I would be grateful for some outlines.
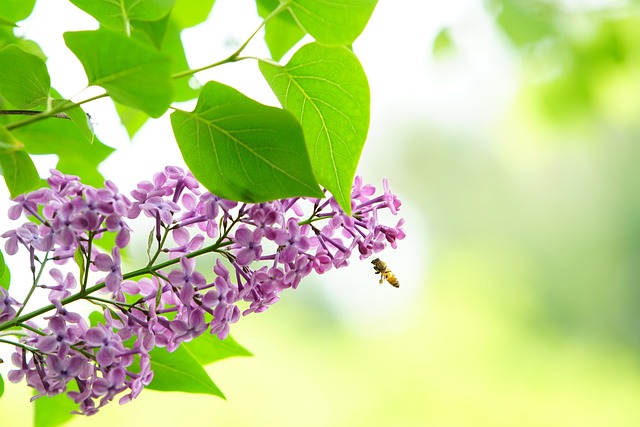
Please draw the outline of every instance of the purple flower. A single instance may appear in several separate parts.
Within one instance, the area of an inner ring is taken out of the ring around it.
[[[7,290],[0,285],[0,322],[5,322],[10,320],[14,318],[16,314],[16,310],[12,306],[20,306],[21,304],[10,296]]]
[[[270,268],[264,267],[254,272],[252,279],[252,283],[259,288],[262,294],[278,293],[285,288],[284,277],[285,275],[283,270],[279,268]]]
[[[44,226],[39,227],[33,223],[26,223],[14,230],[11,230],[3,233],[1,237],[7,238],[5,245],[5,250],[10,256],[18,252],[18,243],[22,243],[27,248],[32,247],[37,250],[44,252],[51,250],[53,247],[53,236],[48,228]]]
[[[303,278],[310,274],[313,269],[313,264],[306,255],[301,255],[296,259],[293,267],[287,269],[287,271],[284,277],[284,283],[286,287],[291,287],[295,289]]]
[[[114,362],[118,352],[123,352],[124,350],[120,337],[111,330],[105,326],[100,324],[88,330],[85,335],[85,341],[89,346],[97,348],[96,360],[101,367],[106,367],[111,366]]]
[[[118,366],[108,371],[103,378],[96,379],[93,383],[92,388],[94,395],[98,396],[103,396],[100,402],[100,406],[103,406],[114,398],[118,394],[126,389],[127,387],[125,383],[126,377],[126,373],[124,369]]]
[[[199,249],[203,246],[205,240],[204,236],[198,234],[191,240],[189,232],[184,226],[173,230],[172,235],[175,241],[178,246],[167,250],[170,254],[170,258],[173,258],[191,253]]]
[[[240,311],[238,307],[234,305],[218,305],[214,310],[214,318],[210,324],[210,333],[216,335],[221,339],[225,339],[229,333],[229,325],[238,321],[240,317]]]
[[[80,184],[79,177],[72,175],[66,175],[54,169],[50,169],[51,176],[47,180],[50,187],[55,193],[62,197],[67,196],[81,194],[83,186]]]
[[[130,385],[131,393],[124,396],[119,400],[119,404],[124,404],[129,402],[134,399],[140,394],[144,387],[149,385],[153,378],[154,374],[150,367],[150,357],[147,355],[141,355],[140,360],[140,371],[137,376],[132,379]]]
[[[273,228],[274,224],[279,223],[283,214],[277,209],[273,203],[261,203],[250,207],[247,211],[250,219],[255,226],[256,230],[260,232],[262,236],[264,236],[271,240],[275,239],[276,232]]]
[[[115,240],[116,246],[122,249],[127,246],[130,240],[130,228],[123,219],[123,216],[117,214],[108,216],[105,220],[105,224],[108,231],[113,232],[117,232],[116,238]]]
[[[119,247],[113,247],[112,252],[113,258],[106,254],[99,254],[95,257],[94,264],[98,270],[108,272],[108,273],[104,280],[105,288],[111,292],[119,292],[122,281],[121,262]]]
[[[73,329],[69,327],[64,319],[60,316],[54,316],[49,319],[49,326],[50,334],[40,337],[37,343],[37,347],[42,353],[51,354],[57,351],[60,354],[68,354],[69,346],[75,344],[76,340],[76,337]]]
[[[170,327],[174,334],[173,338],[174,342],[179,343],[185,341],[190,341],[194,338],[202,334],[206,330],[208,325],[205,321],[203,310],[195,309],[187,316],[187,320],[177,319],[170,322]]]
[[[71,291],[70,290],[75,288],[77,283],[75,278],[72,273],[67,273],[67,277],[64,277],[61,271],[55,268],[49,271],[49,273],[56,283],[56,286],[41,286],[50,290],[48,298],[50,302],[59,301],[71,295]]]
[[[64,384],[77,376],[81,371],[87,362],[83,357],[75,356],[61,358],[55,355],[51,355],[47,357],[47,365],[50,374],[49,378]]]
[[[51,190],[43,188],[26,194],[17,196],[14,200],[17,204],[11,207],[8,212],[8,217],[13,220],[17,220],[24,212],[27,216],[32,215],[39,217],[38,212],[38,205],[47,203],[53,196]]]
[[[69,380],[73,379],[79,388],[66,394],[79,405],[78,412],[90,415],[119,395],[121,404],[134,399],[152,381],[151,356],[154,347],[166,347],[170,352],[208,330],[222,339],[228,336],[231,324],[237,322],[241,315],[263,312],[278,301],[284,289],[295,288],[313,271],[320,273],[348,265],[350,256],[357,252],[363,260],[390,245],[393,249],[405,236],[402,219],[394,226],[383,223],[377,215],[384,209],[396,215],[401,204],[384,180],[384,193],[376,196],[373,185],[365,185],[360,177],[355,178],[351,194],[353,216],[347,216],[334,199],[292,198],[257,204],[228,201],[208,192],[200,193],[199,184],[191,174],[178,167],[168,167],[130,193],[133,203],[108,180],[102,189],[84,185],[77,178],[54,171],[49,179],[51,190],[39,190],[17,198],[8,215],[15,219],[24,213],[33,221],[3,233],[7,253],[12,254],[24,247],[29,251],[30,267],[35,270],[37,262],[48,269],[54,283],[40,283],[41,273],[37,276],[35,291],[45,288],[56,311],[43,315],[48,327],[38,326],[39,316],[25,324],[20,338],[21,346],[11,357],[16,368],[7,375],[12,382],[24,380],[40,396],[52,396],[65,391]],[[123,281],[120,250],[129,245],[131,229],[125,219],[138,217],[142,211],[154,221],[149,265],[124,275],[135,279]],[[79,261],[78,256],[89,259],[89,270],[106,272],[100,282],[112,295],[101,298],[77,293],[77,278],[45,264],[51,260],[58,265],[72,259]],[[69,301],[83,298],[104,306],[104,322],[90,328],[83,316],[67,310]],[[18,302],[0,287],[0,325],[15,318]],[[211,280],[196,270],[196,256],[216,257]],[[99,254],[93,241],[108,233],[116,234],[111,254]],[[166,234],[171,231],[175,247],[167,245]],[[134,362],[140,370],[127,370]],[[248,305],[242,313],[238,303]]]
[[[165,200],[161,197],[158,196],[147,199],[140,207],[149,217],[159,217],[164,224],[171,224],[173,221],[173,214],[180,211],[180,207],[174,202]]]
[[[75,245],[79,233],[85,231],[87,226],[86,218],[80,215],[75,215],[75,209],[72,203],[65,203],[57,211],[51,224],[54,234],[57,240],[61,245],[68,246]]]
[[[201,286],[205,284],[206,280],[203,275],[195,270],[196,263],[195,259],[190,259],[184,256],[180,260],[181,268],[175,269],[169,273],[168,277],[172,285],[177,287],[181,287],[185,285],[196,286]]]
[[[383,181],[384,194],[384,198],[386,205],[391,211],[395,215],[401,205],[401,201],[397,197],[397,196],[390,191],[387,178],[384,178]]]
[[[118,189],[113,182],[108,180],[104,182],[106,188],[97,190],[97,198],[101,203],[102,210],[99,209],[103,215],[109,215],[114,213],[121,217],[127,215],[132,204],[130,200],[126,196],[119,194]]]
[[[296,218],[290,218],[287,222],[287,230],[278,230],[274,240],[282,249],[280,256],[282,262],[287,263],[294,261],[299,252],[304,252],[310,248],[310,241],[306,235],[310,227],[306,226],[301,229]]]
[[[262,246],[260,245],[261,237],[261,233],[257,231],[251,231],[247,226],[240,226],[236,231],[235,236],[236,260],[240,266],[247,266],[253,261],[260,258],[262,251]]]

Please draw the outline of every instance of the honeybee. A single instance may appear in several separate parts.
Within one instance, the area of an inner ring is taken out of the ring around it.
[[[381,285],[385,279],[390,285],[399,288],[399,281],[392,271],[388,269],[386,263],[382,261],[378,258],[377,258],[372,261],[374,270],[376,274],[380,274],[380,278],[379,282]]]

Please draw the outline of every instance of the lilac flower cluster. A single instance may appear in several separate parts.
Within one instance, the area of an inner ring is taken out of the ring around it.
[[[363,260],[404,238],[401,219],[394,227],[379,223],[379,215],[383,210],[395,215],[401,203],[389,190],[385,179],[383,195],[374,196],[375,188],[356,179],[352,192],[352,216],[347,216],[333,199],[292,198],[257,204],[237,203],[200,190],[198,183],[190,173],[176,167],[167,167],[150,181],[140,182],[129,198],[121,194],[113,183],[106,181],[105,188],[97,189],[80,183],[79,179],[54,170],[48,181],[50,187],[18,197],[8,216],[14,220],[25,214],[31,221],[3,234],[7,254],[15,254],[22,245],[28,252],[34,277],[33,289],[45,289],[52,305],[21,316],[32,292],[21,304],[0,287],[0,334],[16,325],[25,329],[11,358],[16,369],[9,372],[11,382],[25,381],[41,395],[53,396],[64,392],[79,405],[79,413],[90,415],[119,395],[120,404],[134,399],[152,380],[150,350],[162,346],[170,351],[208,331],[222,339],[228,336],[230,326],[243,315],[263,311],[279,300],[284,289],[297,287],[303,278],[314,271],[319,274],[348,265],[350,256],[356,252]],[[129,244],[131,228],[126,222],[142,215],[153,222],[147,265],[134,271],[123,273],[120,250]],[[91,325],[71,308],[71,303],[80,300],[90,301],[98,306],[104,321]],[[212,257],[216,258],[213,271],[207,276],[196,270],[196,257]],[[115,234],[115,245],[108,254],[97,249],[97,240],[110,233]],[[64,273],[57,268],[71,260],[80,265],[80,274]],[[58,266],[49,270],[50,279],[40,276],[49,260]],[[67,391],[67,385],[73,379],[78,391]],[[35,323],[40,318],[45,326]]]

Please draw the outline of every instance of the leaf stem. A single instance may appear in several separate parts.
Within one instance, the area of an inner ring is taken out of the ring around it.
[[[81,277],[81,281],[80,285],[81,291],[80,293],[84,293],[86,289],[86,283],[87,285],[91,261],[92,243],[94,235],[90,231],[88,238],[85,268],[83,272],[85,277]]]
[[[275,9],[262,21],[258,27],[236,51],[226,58],[217,62],[195,69],[189,69],[176,73],[171,76],[172,79],[176,79],[192,75],[196,73],[222,65],[247,59],[259,59],[259,58],[248,56],[240,57],[240,53],[244,50],[251,41],[264,26],[268,21],[288,7],[290,1],[286,1],[282,3]]]
[[[67,100],[52,108],[42,112],[40,112],[25,119],[7,124],[5,127],[8,130],[16,129],[47,118],[54,117],[58,114],[72,109],[83,104],[109,96],[106,92],[105,93],[91,97],[76,103],[69,100]]]
[[[46,111],[28,110],[0,110],[0,115],[26,115],[31,116],[40,114]],[[65,119],[71,119],[68,115],[64,113],[57,113],[50,117]]]
[[[48,260],[48,251],[45,255],[45,259],[40,263],[40,267],[37,275],[33,272],[33,282],[31,287],[22,305],[16,314],[18,318],[26,306],[37,286],[42,274],[44,270],[44,267]]]

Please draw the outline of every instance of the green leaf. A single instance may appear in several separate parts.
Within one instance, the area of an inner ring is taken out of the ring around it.
[[[177,73],[189,69],[181,37],[181,29],[171,15],[171,19],[165,19],[155,22],[142,22],[132,34],[142,39],[146,43],[150,43],[164,55],[171,59],[171,66],[170,70],[171,74]],[[190,78],[172,79],[174,87],[174,101],[180,102],[196,98],[198,91],[189,85]]]
[[[249,98],[232,88],[216,82],[208,82],[203,88],[194,112],[175,111],[171,116],[172,127],[184,159],[194,176],[210,191],[224,198],[249,202],[260,202],[294,196],[323,197],[312,172],[300,125],[291,114],[280,109],[263,105]]]
[[[79,278],[84,278],[85,276],[85,259],[83,253],[82,247],[78,247],[76,251],[74,253],[74,260],[78,266],[79,270]]]
[[[4,260],[4,256],[0,250],[0,287],[4,287],[7,291],[9,288],[11,276],[10,271]]]
[[[172,19],[169,23],[166,36],[160,52],[171,58],[171,73],[174,74],[189,69],[189,67],[181,37],[181,29]],[[179,102],[190,100],[198,96],[199,89],[195,89],[191,86],[190,82],[196,83],[196,87],[200,86],[195,77],[191,76],[172,80],[174,87],[174,101]]]
[[[152,381],[147,388],[162,391],[180,391],[190,393],[209,394],[218,396],[224,398],[223,394],[211,379],[198,361],[190,351],[185,346],[180,346],[174,352],[170,353],[164,348],[156,348],[150,352],[151,360],[151,368],[154,372],[154,376]]]
[[[133,37],[146,43],[151,43],[156,49],[160,50],[164,40],[170,18],[170,14],[159,20],[155,21],[132,21],[132,35]]]
[[[529,44],[538,42],[545,38],[555,35],[558,32],[555,23],[557,10],[555,6],[550,2],[518,0],[493,0],[494,7],[500,11],[496,21],[516,46],[521,47]]]
[[[82,63],[89,80],[90,85],[102,86],[115,101],[144,111],[152,117],[160,117],[167,109],[172,101],[173,94],[172,84],[170,78],[170,60],[155,50],[125,36],[105,29],[100,29],[96,31],[68,32],[64,34],[65,42]]]
[[[183,344],[191,353],[198,362],[203,366],[226,358],[238,356],[252,356],[252,354],[238,343],[230,336],[223,340],[219,339],[217,336],[206,333],[189,342]]]
[[[132,138],[148,120],[149,116],[145,113],[141,111],[115,102],[116,110],[120,118],[121,123],[125,128],[130,138]]]
[[[71,412],[77,409],[77,404],[64,393],[51,397],[40,397],[34,401],[34,427],[53,427],[61,425],[73,417]],[[67,386],[69,390],[77,390],[77,386],[74,381],[70,381]]]
[[[98,165],[114,150],[100,142],[96,136],[91,142],[71,120],[53,119],[42,120],[13,130],[13,134],[24,143],[26,151],[32,154],[56,154],[59,158],[57,168],[62,172],[80,176],[83,182],[95,186],[103,185],[104,179],[97,169]]]
[[[283,67],[264,62],[259,63],[262,73],[285,109],[292,112],[301,122],[314,173],[319,183],[330,191],[347,214],[351,213],[350,198],[351,189],[359,159],[368,131],[370,111],[370,98],[367,78],[356,56],[347,47],[330,47],[311,42],[298,50],[289,63]]]
[[[0,50],[0,90],[0,94],[10,102],[19,108],[30,108],[40,105],[46,105],[47,100],[50,87],[50,79],[45,62],[38,56],[28,53],[16,45],[10,45]]]
[[[3,153],[13,152],[24,148],[24,144],[17,139],[11,132],[7,130],[4,126],[0,125],[0,154]]]
[[[135,20],[142,21],[156,21],[164,17],[169,14],[176,0],[69,0],[75,5],[95,18],[104,27],[116,30],[123,31],[128,35],[130,31],[131,21]]]
[[[4,393],[4,381],[2,376],[0,373],[0,396],[1,398]]]
[[[329,1],[305,0],[288,0],[288,6],[297,20],[304,29],[319,42],[331,45],[349,45],[358,37],[365,27],[377,3],[377,0],[351,0]]]
[[[90,118],[80,105],[74,105],[76,106],[64,112],[86,138],[88,141],[93,142],[95,135],[90,119]],[[52,107],[55,107],[61,104],[74,104],[70,101],[65,99],[61,99],[59,93],[52,88],[51,92],[56,98],[52,100]]]
[[[0,17],[0,26],[5,26],[14,27],[17,25],[13,22],[9,21],[4,18]]]
[[[293,46],[303,38],[306,33],[295,20],[289,10],[284,10],[266,22],[265,27],[265,41],[274,60],[280,60],[284,54],[288,52]],[[257,0],[256,3],[258,12],[261,17],[265,18],[281,4],[278,0]]]
[[[5,271],[4,275],[0,278],[0,287],[2,287],[8,290],[9,290],[11,281],[11,276],[9,268],[5,265]]]
[[[13,31],[13,28],[4,26],[0,26],[0,48],[2,48],[9,45],[14,44],[20,47],[24,50],[39,57],[44,60],[46,60],[46,57],[42,51],[39,45],[34,41],[16,37]]]
[[[173,74],[189,69],[181,37],[181,28],[175,21],[172,14],[159,21],[150,22],[140,21],[135,21],[134,26],[133,36],[144,43],[152,45],[165,56],[171,59],[171,65],[170,72]],[[174,87],[174,96],[173,100],[179,102],[190,100],[197,96],[198,91],[189,85],[190,78],[171,79]],[[196,79],[192,75],[191,79]]]
[[[0,18],[11,23],[15,23],[22,20],[26,19],[31,13],[35,5],[36,0],[2,0],[2,7],[0,7]]]
[[[40,181],[38,173],[29,155],[24,150],[17,150],[19,151],[0,153],[0,172],[3,176],[11,197],[14,198],[21,194],[34,189],[39,185]]]
[[[434,41],[433,46],[433,50],[434,56],[439,57],[446,55],[454,49],[454,44],[450,32],[449,28],[443,28],[437,35]]]
[[[1,280],[7,270],[6,264],[4,258],[2,251],[0,249],[0,278]]]
[[[98,325],[99,324],[105,324],[106,320],[102,311],[94,311],[90,313],[89,318],[90,327],[94,327]]]
[[[173,18],[180,28],[186,28],[194,26],[206,20],[214,4],[215,0],[200,0],[195,2],[191,0],[177,0],[171,14],[172,20]]]

